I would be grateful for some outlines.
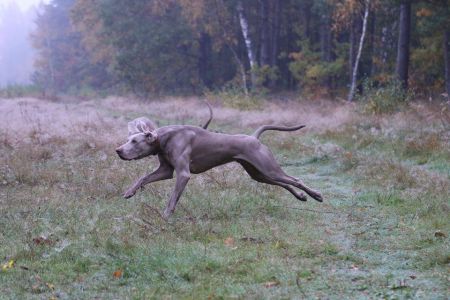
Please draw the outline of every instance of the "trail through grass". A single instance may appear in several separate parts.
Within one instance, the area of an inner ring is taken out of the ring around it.
[[[414,112],[410,114],[381,118],[361,115],[352,107],[333,107],[337,104],[274,106],[269,111],[235,112],[216,107],[212,130],[236,133],[250,132],[259,125],[271,121],[281,124],[284,117],[292,124],[296,109],[300,114],[306,109],[309,130],[294,133],[268,132],[262,136],[263,142],[271,148],[285,171],[324,193],[324,204],[314,201],[300,202],[282,188],[256,183],[238,165],[230,164],[191,178],[172,219],[164,222],[160,214],[174,186],[173,180],[151,184],[127,201],[120,195],[133,181],[156,166],[155,158],[125,163],[116,157],[113,149],[126,138],[126,120],[141,115],[145,105],[127,99],[128,105],[114,105],[123,100],[96,100],[77,106],[24,99],[20,100],[0,100],[0,108],[29,122],[2,121],[0,136],[0,264],[14,263],[13,267],[0,271],[0,299],[43,298],[73,299],[112,298],[118,299],[179,298],[247,298],[406,299],[410,298],[447,299],[450,292],[450,176],[449,127],[438,122],[432,122]],[[182,101],[169,99],[164,105],[150,104],[149,116],[163,124],[187,123],[202,124],[201,105],[187,99],[184,113],[174,110]],[[325,110],[336,126],[330,127],[320,118]],[[55,121],[47,124],[44,117],[50,112],[61,115],[47,116]]]

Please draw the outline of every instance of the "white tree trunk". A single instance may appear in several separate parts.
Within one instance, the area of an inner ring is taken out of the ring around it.
[[[352,76],[352,80],[350,90],[348,97],[348,101],[352,101],[355,92],[356,86],[356,82],[358,69],[364,41],[366,32],[367,25],[367,21],[370,7],[370,0],[366,0],[365,3],[365,9],[363,23],[362,32],[359,45],[358,51],[353,70]]]
[[[248,89],[247,78],[244,65],[239,58],[239,57],[234,49],[229,45],[228,46],[232,53],[239,67],[240,72],[242,77],[242,82],[245,95],[248,95]]]
[[[224,40],[226,45],[232,53],[234,58],[236,62],[242,77],[242,87],[244,91],[245,95],[248,95],[248,91],[247,76],[245,69],[245,67],[240,58],[233,47],[232,43],[226,38],[230,34],[227,34],[226,30],[226,26],[218,26],[221,28]],[[223,1],[217,1],[217,0],[213,3],[215,3],[215,15],[219,24],[226,24],[225,20],[223,20],[219,11],[225,7]]]
[[[249,35],[248,23],[246,18],[244,14],[244,10],[242,5],[242,1],[238,1],[237,4],[237,10],[239,18],[240,24],[241,29],[245,43],[247,51],[248,59],[249,59],[252,85],[254,87],[256,83],[256,78],[255,69],[257,65],[257,64],[254,53],[253,52],[251,39]]]

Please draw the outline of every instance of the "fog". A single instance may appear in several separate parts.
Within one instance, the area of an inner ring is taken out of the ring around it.
[[[29,36],[34,27],[34,20],[37,13],[37,8],[40,1],[32,0],[11,1],[5,0],[0,0],[0,87],[16,84],[25,84],[30,82],[30,77],[33,71],[33,59],[34,51],[31,45]]]

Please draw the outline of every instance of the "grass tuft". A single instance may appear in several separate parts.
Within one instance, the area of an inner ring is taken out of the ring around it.
[[[423,298],[445,298],[449,260],[450,210],[450,190],[448,136],[442,126],[407,111],[400,118],[360,115],[348,107],[336,108],[336,104],[274,104],[267,110],[240,112],[226,108],[215,108],[214,130],[236,133],[248,132],[265,123],[294,124],[301,115],[312,122],[308,129],[300,133],[270,132],[262,137],[263,143],[270,147],[284,170],[324,194],[324,203],[298,201],[282,188],[255,182],[236,164],[229,164],[191,178],[172,219],[165,221],[161,213],[174,187],[174,180],[153,183],[126,201],[120,195],[134,180],[158,166],[154,159],[126,162],[118,159],[113,149],[126,139],[126,120],[141,115],[146,108],[157,116],[165,116],[161,124],[186,123],[202,118],[197,101],[170,99],[162,103],[143,105],[134,101],[109,98],[75,105],[53,103],[30,99],[0,100],[11,112],[0,123],[0,266],[14,260],[14,267],[0,272],[0,299],[45,298],[79,299],[92,298],[219,298]]]

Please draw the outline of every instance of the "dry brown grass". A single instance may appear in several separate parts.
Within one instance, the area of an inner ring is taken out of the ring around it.
[[[144,115],[163,124],[203,124],[209,114],[206,105],[197,99],[172,99],[143,103],[130,99],[112,97],[90,101],[58,103],[26,99],[0,101],[0,172],[0,263],[14,258],[16,267],[1,274],[0,295],[12,298],[130,298],[164,297],[171,293],[180,298],[236,297],[249,298],[298,298],[300,288],[305,298],[403,297],[402,290],[391,290],[389,286],[413,273],[419,278],[408,290],[412,297],[425,294],[441,297],[446,291],[442,284],[448,260],[448,242],[434,236],[436,229],[448,234],[449,189],[448,164],[441,168],[448,142],[448,135],[440,122],[428,122],[421,112],[410,111],[388,116],[360,115],[357,106],[325,101],[314,102],[292,101],[268,103],[262,110],[243,112],[214,104],[213,130],[234,133],[250,132],[264,123],[290,124],[305,123],[309,128],[296,134],[279,132],[263,135],[263,142],[271,148],[287,172],[324,193],[326,201],[320,204],[313,202],[299,203],[287,192],[278,187],[260,184],[250,179],[239,165],[226,165],[191,178],[171,222],[163,221],[160,214],[173,189],[174,180],[153,183],[125,202],[120,195],[136,178],[157,166],[155,158],[126,162],[117,158],[114,148],[126,139],[128,120]],[[410,153],[432,153],[431,163],[418,164]],[[120,267],[124,276],[116,280],[111,275]],[[265,288],[264,283],[278,281],[277,287]],[[234,247],[224,244],[231,237]],[[38,245],[36,239],[50,241]],[[49,289],[46,283],[54,284],[55,290]]]

